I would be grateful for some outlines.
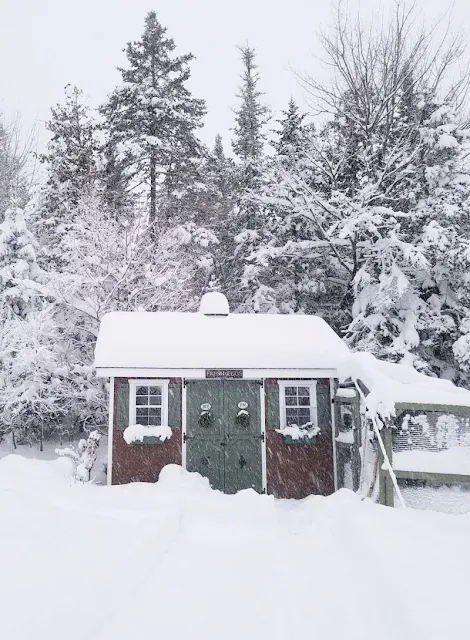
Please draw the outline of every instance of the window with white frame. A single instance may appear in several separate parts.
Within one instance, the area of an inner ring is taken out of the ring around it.
[[[158,426],[167,425],[168,421],[168,380],[129,380],[130,388],[129,417],[129,422],[131,425],[138,424],[144,426]]]
[[[281,428],[288,426],[296,425],[300,427],[309,423],[317,425],[316,381],[279,381],[280,403],[280,416]]]

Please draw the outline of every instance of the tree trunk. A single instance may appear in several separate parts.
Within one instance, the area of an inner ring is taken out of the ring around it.
[[[152,150],[150,160],[150,204],[149,221],[152,226],[152,230],[151,231],[155,238],[156,235],[156,224],[157,220],[156,207],[157,192],[156,185],[156,161],[155,152]]]

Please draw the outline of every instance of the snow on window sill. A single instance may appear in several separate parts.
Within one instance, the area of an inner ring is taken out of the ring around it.
[[[296,445],[314,445],[321,429],[317,426],[313,426],[312,423],[307,423],[300,427],[294,424],[295,425],[286,426],[280,429],[276,429],[276,432],[279,433],[283,436],[285,444]]]
[[[125,442],[130,445],[139,445],[154,444],[158,445],[162,444],[172,436],[172,429],[168,426],[165,425],[161,426],[145,426],[136,424],[128,427],[124,430],[123,435]]]

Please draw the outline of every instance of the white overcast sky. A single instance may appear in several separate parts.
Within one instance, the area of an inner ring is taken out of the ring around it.
[[[191,87],[195,96],[206,99],[208,112],[202,138],[210,144],[217,132],[223,134],[227,148],[240,69],[236,45],[247,42],[256,48],[265,97],[275,113],[284,108],[291,94],[305,107],[303,92],[296,81],[293,71],[315,73],[318,64],[313,55],[321,53],[316,33],[332,24],[332,10],[330,0],[0,0],[0,109],[8,113],[19,112],[26,127],[38,121],[40,147],[44,144],[43,122],[48,119],[50,106],[62,99],[64,85],[75,84],[83,90],[92,106],[98,105],[120,79],[115,66],[124,63],[123,48],[126,42],[140,38],[146,13],[153,9],[176,43],[179,52],[191,52],[197,57],[192,66]],[[470,0],[453,0],[453,19],[456,26],[470,33]],[[422,15],[432,21],[449,6],[451,0],[417,0]],[[360,5],[363,12],[392,5],[393,0],[350,0],[346,3],[355,9]]]

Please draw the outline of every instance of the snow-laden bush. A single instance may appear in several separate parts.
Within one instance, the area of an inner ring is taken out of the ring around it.
[[[70,448],[56,449],[55,452],[60,456],[70,458],[73,462],[75,466],[75,478],[79,481],[88,483],[91,479],[91,472],[97,458],[97,451],[101,437],[97,430],[90,432],[87,439],[81,439],[78,444],[77,450]]]

